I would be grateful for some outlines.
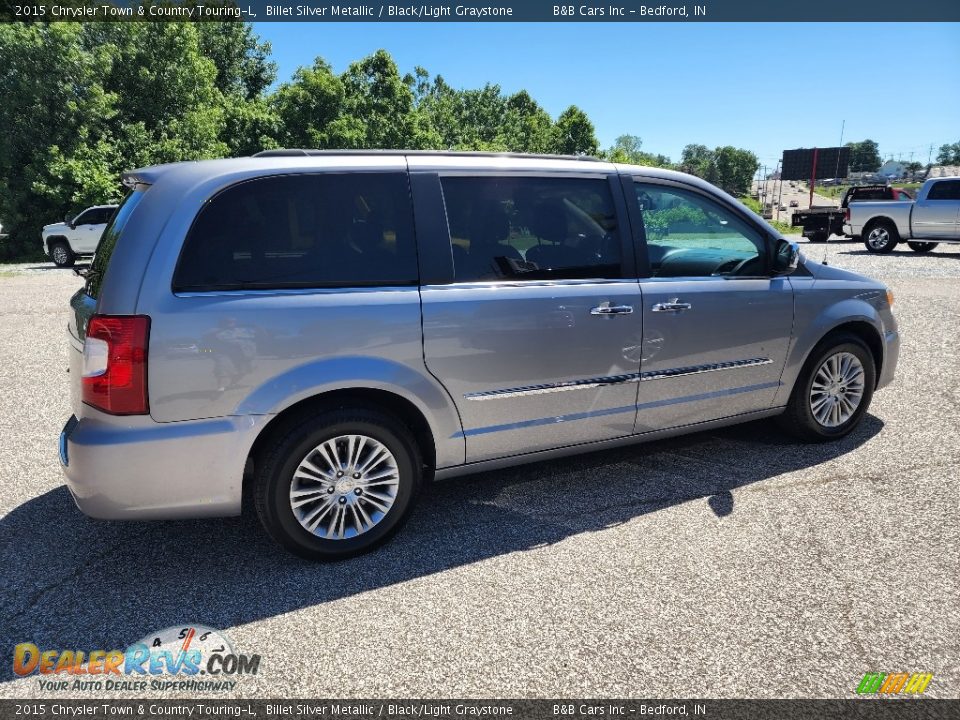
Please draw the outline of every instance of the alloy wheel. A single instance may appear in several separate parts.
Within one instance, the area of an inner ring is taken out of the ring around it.
[[[879,225],[871,230],[867,237],[867,242],[874,250],[881,250],[887,247],[890,242],[890,234],[887,228]]]
[[[861,404],[864,393],[864,369],[859,357],[849,352],[840,352],[826,358],[814,375],[809,398],[810,410],[816,421],[823,427],[834,428],[842,425],[851,419]]]
[[[380,522],[390,510],[396,499],[400,480],[397,460],[388,448],[376,439],[363,435],[343,435],[325,441],[311,450],[301,462],[294,473],[290,488],[290,504],[294,515],[302,527],[312,534],[324,539],[341,540],[349,539],[365,533]]]

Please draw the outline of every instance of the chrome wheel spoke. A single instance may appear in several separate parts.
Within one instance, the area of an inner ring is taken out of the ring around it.
[[[392,452],[380,441],[365,435],[343,435],[325,440],[307,453],[294,472],[290,483],[289,499],[291,510],[302,527],[312,534],[325,539],[342,540],[358,536],[374,527],[388,514],[397,498],[400,481],[398,464]]]

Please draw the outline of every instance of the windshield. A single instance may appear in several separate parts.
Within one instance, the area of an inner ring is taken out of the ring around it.
[[[113,216],[111,221],[104,231],[99,242],[90,267],[86,275],[85,293],[93,299],[98,299],[102,282],[117,242],[129,217],[144,195],[146,190],[134,190],[128,194]]]

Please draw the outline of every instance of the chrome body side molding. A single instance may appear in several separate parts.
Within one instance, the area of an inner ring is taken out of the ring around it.
[[[772,360],[768,358],[754,358],[748,359],[676,368],[660,371],[635,373],[537,385],[464,394],[464,398],[471,401],[481,401],[511,398],[584,389],[592,389],[606,385],[641,382],[732,369],[771,364]]]

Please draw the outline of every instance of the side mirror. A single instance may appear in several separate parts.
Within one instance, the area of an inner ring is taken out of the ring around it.
[[[773,263],[773,272],[777,275],[786,275],[790,274],[797,269],[799,262],[800,248],[798,243],[781,238],[777,242],[775,255]]]
[[[63,222],[68,225],[72,225],[73,216],[70,214],[66,214],[64,218]]]

